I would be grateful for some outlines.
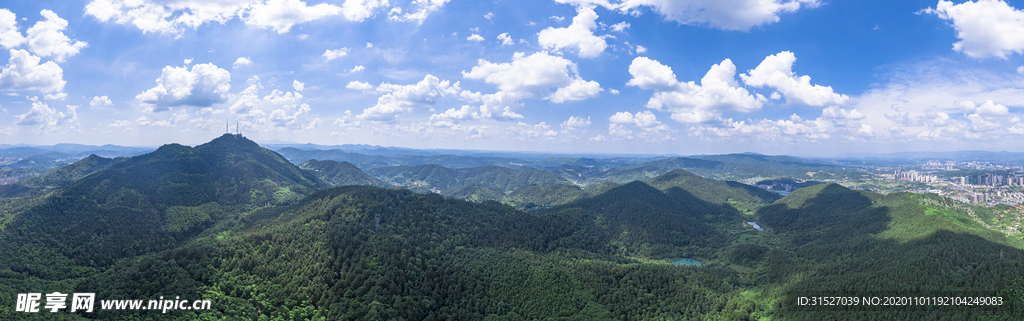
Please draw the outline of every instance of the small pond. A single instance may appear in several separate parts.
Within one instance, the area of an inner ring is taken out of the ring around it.
[[[688,258],[674,258],[668,260],[674,265],[682,265],[697,266],[701,266],[704,264],[703,263],[694,259]]]

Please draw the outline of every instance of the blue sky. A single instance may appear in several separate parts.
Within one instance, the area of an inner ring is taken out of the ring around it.
[[[553,1],[367,0],[324,1],[274,0],[96,0],[85,2],[49,1],[6,1],[0,11],[0,64],[0,144],[70,143],[154,146],[167,143],[200,144],[224,132],[225,121],[258,142],[349,143],[407,147],[567,152],[697,154],[737,152],[823,156],[868,152],[973,150],[1024,151],[1024,57],[1024,1],[842,1],[808,0],[557,0]]]

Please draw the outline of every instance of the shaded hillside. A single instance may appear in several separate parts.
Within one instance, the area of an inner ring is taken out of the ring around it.
[[[356,185],[364,185],[380,187],[386,187],[389,185],[367,174],[354,165],[348,162],[339,162],[331,160],[322,161],[314,160],[310,160],[301,164],[300,168],[312,171],[319,178],[335,186]]]
[[[80,280],[73,291],[97,293],[97,297],[153,297],[172,293],[185,297],[205,297],[213,300],[213,311],[175,311],[164,315],[157,311],[101,311],[89,317],[110,319],[156,317],[181,319],[215,317],[365,320],[464,320],[483,319],[510,320],[556,318],[608,320],[653,318],[692,319],[723,309],[731,277],[722,268],[691,269],[662,264],[639,264],[635,260],[578,249],[591,246],[574,239],[599,225],[581,226],[558,215],[536,217],[493,202],[473,203],[414,192],[350,186],[321,191],[293,206],[255,211],[225,237],[125,261],[94,277]],[[616,192],[628,194],[625,202],[668,202],[658,191],[639,183]],[[610,229],[632,224],[609,215]],[[595,203],[594,209],[606,207]]]
[[[7,197],[22,196],[26,194],[37,193],[43,193],[67,186],[91,174],[108,167],[117,162],[117,160],[104,158],[95,155],[91,155],[79,161],[42,175],[22,180],[10,185],[0,186],[0,196]]]
[[[572,185],[558,184],[542,186],[538,185],[530,185],[520,187],[508,195],[504,197],[503,201],[520,208],[524,208],[528,209],[540,206],[553,206],[566,204],[581,199],[594,196],[600,194],[613,188],[619,186],[619,184],[609,182],[590,186],[585,189]]]
[[[782,197],[778,194],[766,191],[759,188],[732,181],[724,181],[702,177],[681,169],[677,169],[654,178],[647,183],[663,191],[673,187],[678,187],[709,203],[720,205],[730,205],[745,210],[750,211],[763,204],[770,203]]]
[[[325,182],[287,162],[283,157],[239,136],[226,135],[194,148],[175,144],[166,145],[153,152],[117,162],[39,200],[39,204],[15,214],[4,230],[4,260],[37,275],[58,274],[60,266],[40,264],[39,260],[50,259],[60,261],[66,258],[85,266],[106,266],[116,259],[173,247],[220,220],[234,216],[243,211],[262,206],[293,203],[316,190],[328,186]],[[47,255],[24,253],[39,244],[55,244]]]

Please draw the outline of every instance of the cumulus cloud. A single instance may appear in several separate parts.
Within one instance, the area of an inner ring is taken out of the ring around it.
[[[513,39],[507,34],[509,33],[503,33],[498,35],[497,39],[500,41],[503,46],[512,45],[515,43]]]
[[[365,67],[361,65],[355,65],[350,71],[350,73],[357,73],[365,70]]]
[[[565,28],[559,28],[549,27],[538,33],[538,41],[543,48],[556,51],[568,48],[575,48],[580,57],[591,58],[595,57],[605,50],[607,45],[604,39],[593,34],[593,31],[597,26],[596,20],[598,16],[592,7],[579,7],[577,16],[573,20],[572,24]]]
[[[982,58],[997,57],[1006,59],[1008,54],[1015,53],[1019,54],[1024,53],[1024,10],[1018,10],[1001,0],[987,0],[969,1],[959,4],[955,4],[950,1],[940,0],[935,8],[927,8],[917,12],[937,15],[941,19],[951,21],[953,26],[956,30],[959,41],[953,44],[953,49],[975,58]]]
[[[279,33],[287,33],[293,25],[341,14],[348,20],[358,22],[372,16],[375,8],[388,5],[386,0],[374,1],[347,0],[341,7],[324,3],[309,6],[300,0],[234,0],[212,1],[184,0],[92,0],[85,8],[85,13],[102,22],[113,22],[124,25],[131,24],[145,33],[162,33],[180,36],[185,29],[194,29],[204,24],[215,22],[223,24],[237,17],[248,25],[263,28],[272,29]]]
[[[830,132],[835,128],[833,122],[820,118],[813,120],[805,120],[793,113],[788,119],[773,120],[769,119],[738,121],[730,119],[723,120],[721,124],[695,126],[690,128],[691,134],[696,136],[724,138],[733,140],[744,139],[763,141],[812,142],[831,138]]]
[[[303,96],[299,91],[287,92],[275,89],[261,98],[258,93],[264,88],[261,84],[257,83],[249,86],[236,96],[229,109],[237,117],[242,120],[241,123],[249,130],[254,130],[268,132],[278,129],[299,129],[308,127],[309,123],[304,122],[304,118],[311,110],[309,105],[302,102]]]
[[[41,58],[30,54],[28,51],[22,50],[10,49],[10,55],[8,63],[0,73],[0,90],[7,91],[19,91],[36,90],[44,93],[57,92],[61,92],[66,83],[63,79],[63,71],[55,62],[51,61],[40,64]]]
[[[586,118],[570,116],[570,118],[562,123],[561,123],[560,127],[566,130],[572,130],[584,128],[588,127],[592,124],[589,116]]]
[[[397,7],[392,9],[389,13],[389,19],[397,21],[414,21],[420,24],[428,17],[428,15],[441,9],[444,5],[451,0],[415,0],[410,4],[416,7],[415,11],[410,12],[406,12],[401,8]]]
[[[427,74],[420,82],[410,85],[398,85],[387,83],[383,83],[376,88],[376,92],[382,94],[375,105],[364,110],[358,117],[362,119],[385,122],[394,120],[397,115],[411,112],[413,108],[429,107],[435,104],[437,99],[445,96],[458,94],[461,89],[458,82],[451,84],[448,80],[443,81],[432,75]]]
[[[50,57],[57,62],[62,62],[67,58],[75,55],[79,53],[81,49],[88,46],[87,42],[77,41],[73,41],[62,32],[67,28],[68,22],[60,17],[55,13],[49,10],[41,10],[41,14],[44,20],[38,22],[32,27],[27,30],[27,40],[29,49],[35,54],[41,57]]]
[[[32,105],[29,111],[24,114],[16,116],[18,120],[14,124],[21,126],[34,126],[38,125],[38,130],[49,131],[55,130],[58,126],[71,123],[77,121],[77,114],[76,110],[79,106],[71,105],[66,105],[66,112],[61,112],[49,107],[46,103],[41,101],[36,97],[31,97]]]
[[[297,80],[293,80],[293,85],[292,83],[293,89],[297,92],[302,92],[304,89],[305,84]]]
[[[144,103],[153,105],[152,112],[167,111],[169,107],[187,105],[192,106],[207,107],[213,104],[225,102],[230,88],[230,73],[226,70],[222,69],[211,63],[193,65],[190,71],[187,67],[175,67],[167,66],[163,68],[160,78],[156,79],[157,86],[137,95],[136,99]]]
[[[22,35],[18,29],[16,14],[7,9],[0,9],[0,46],[9,49],[21,46],[27,39]]]
[[[611,25],[610,28],[611,29],[616,32],[624,32],[626,28],[630,28],[630,24],[626,22],[622,22]]]
[[[67,93],[61,92],[57,92],[59,93],[46,94],[44,95],[44,99],[49,100],[63,100],[67,97]]]
[[[343,15],[347,20],[355,22],[360,22],[366,19],[373,17],[377,8],[386,7],[389,5],[388,0],[346,0],[342,6]]]
[[[472,35],[466,38],[466,40],[471,41],[477,41],[477,42],[486,40],[483,37],[478,34],[472,34]]]
[[[1024,100],[1024,89],[1020,88],[1018,75],[1012,71],[998,73],[988,70],[965,68],[957,63],[939,60],[902,66],[885,76],[889,82],[878,85],[852,100],[850,107],[854,107],[866,117],[860,122],[870,125],[874,136],[896,144],[907,143],[924,148],[930,145],[936,148],[975,148],[1012,148],[1012,142],[1021,139],[1017,135],[1024,134],[1024,126],[1012,120],[1023,116],[1018,108]]]
[[[236,59],[236,60],[233,64],[233,68],[237,68],[250,65],[254,62],[248,57],[240,57]]]
[[[507,135],[512,138],[527,139],[545,138],[550,139],[554,138],[559,134],[555,131],[550,129],[550,126],[543,122],[534,125],[530,125],[519,121],[515,126],[508,127],[507,131]]]
[[[596,81],[586,81],[579,76],[576,64],[565,58],[550,55],[546,52],[540,52],[527,56],[523,53],[516,52],[513,56],[512,63],[492,63],[482,59],[468,72],[462,71],[463,76],[470,79],[481,79],[488,83],[497,85],[499,90],[513,97],[526,98],[547,99],[557,103],[573,100],[580,100],[595,97],[603,90]],[[551,88],[556,88],[555,92],[551,92]]]
[[[830,86],[812,85],[810,76],[796,76],[791,67],[796,60],[795,54],[786,50],[777,54],[768,56],[754,69],[740,76],[748,86],[759,87],[768,86],[774,88],[784,96],[790,102],[811,106],[823,106],[833,104],[843,104],[849,101],[849,96],[835,93]]]
[[[350,81],[346,86],[347,89],[350,89],[362,91],[369,91],[373,89],[375,87],[366,82],[354,81]]]
[[[349,49],[344,47],[342,48],[333,50],[327,49],[323,55],[322,56],[328,61],[329,61],[346,56],[349,50]]]
[[[817,0],[737,0],[733,1],[705,0],[678,1],[672,0],[622,0],[615,4],[603,1],[572,0],[568,1],[556,0],[565,3],[584,2],[604,6],[610,9],[615,8],[625,13],[636,15],[641,14],[640,7],[648,7],[668,19],[683,24],[730,30],[748,30],[753,27],[774,23],[780,20],[779,14],[795,12],[803,7],[816,7],[821,3]]]
[[[634,59],[629,68],[632,78],[626,84],[655,92],[648,102],[646,107],[658,110],[667,110],[672,113],[671,118],[681,123],[699,123],[721,118],[722,113],[727,111],[745,113],[761,109],[766,99],[759,94],[755,96],[739,85],[735,78],[736,69],[731,60],[725,59],[719,64],[713,65],[698,85],[693,82],[679,82],[671,68],[647,57],[639,57]]]
[[[342,12],[342,8],[334,5],[323,3],[312,6],[307,6],[306,3],[299,0],[270,0],[264,3],[257,3],[251,6],[247,13],[243,18],[246,24],[274,30],[280,34],[286,33],[296,24],[317,20],[324,17],[337,15]]]

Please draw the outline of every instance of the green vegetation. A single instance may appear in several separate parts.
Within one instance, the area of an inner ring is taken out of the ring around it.
[[[339,162],[331,160],[317,161],[319,160],[309,160],[299,166],[300,168],[312,171],[318,177],[325,181],[330,183],[335,186],[356,185],[361,185],[382,187],[386,187],[389,185],[367,174],[354,165],[348,162]]]
[[[735,182],[713,180],[675,169],[643,181],[572,186],[554,174],[535,170],[486,167],[453,169],[437,166],[386,168],[371,171],[407,183],[414,182],[455,196],[362,186],[330,187],[311,173],[327,177],[359,177],[348,163],[308,162],[305,170],[239,136],[227,135],[195,148],[169,144],[152,153],[116,162],[46,194],[0,199],[0,298],[11,303],[18,292],[95,292],[98,299],[153,299],[164,296],[212,300],[212,311],[98,311],[94,313],[25,314],[13,311],[13,304],[0,305],[0,319],[60,318],[86,319],[429,320],[859,320],[972,319],[1021,320],[1024,314],[1024,241],[987,227],[995,221],[992,210],[955,203],[934,195],[901,193],[885,195],[851,190],[835,184],[821,184],[798,189],[785,197]],[[794,296],[812,291],[857,294],[868,291],[948,291],[989,291],[1003,296],[1008,306],[1000,310],[879,309],[871,310],[800,310],[793,307]],[[693,258],[704,266],[673,266],[670,258]],[[759,232],[745,223],[753,221],[765,228]]]

